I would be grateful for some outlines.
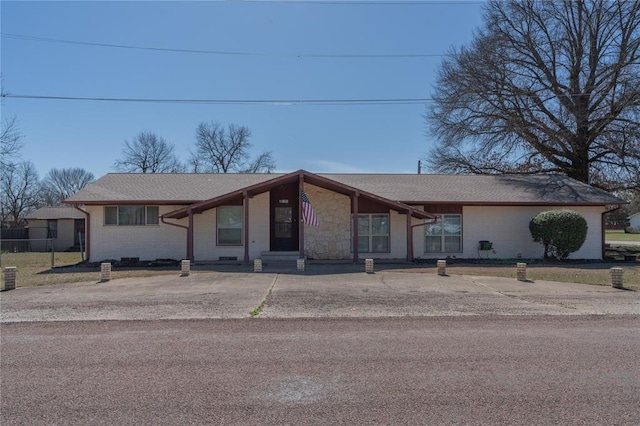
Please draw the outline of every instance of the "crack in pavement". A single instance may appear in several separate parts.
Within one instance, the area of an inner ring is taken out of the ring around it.
[[[550,306],[559,307],[565,309],[577,310],[578,308],[575,306],[567,304],[566,302],[548,303],[537,301],[528,300],[523,296],[514,295],[505,293],[490,286],[481,282],[477,281],[472,277],[468,276],[463,276],[464,279],[471,282],[472,284],[480,286],[485,288],[489,290],[493,293],[502,296],[514,299],[533,305]]]

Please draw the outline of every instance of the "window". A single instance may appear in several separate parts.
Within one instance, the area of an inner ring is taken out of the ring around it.
[[[48,230],[47,234],[47,238],[57,238],[58,230],[58,221],[55,219],[51,220],[47,220],[47,226]]]
[[[233,246],[242,245],[243,210],[243,206],[221,206],[217,208],[217,244],[223,246]]]
[[[453,214],[455,215],[437,215],[437,220],[435,224],[429,224],[425,226],[425,252],[430,253],[458,253],[462,251],[462,219],[461,215]]]
[[[104,225],[117,225],[121,226],[136,225],[159,225],[159,206],[151,206],[127,205],[125,206],[106,206],[104,209]]]
[[[358,252],[365,253],[370,253],[389,252],[389,214],[360,214],[358,217]]]

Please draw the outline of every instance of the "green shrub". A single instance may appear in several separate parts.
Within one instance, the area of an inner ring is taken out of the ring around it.
[[[530,221],[529,228],[534,241],[544,244],[544,258],[546,259],[553,256],[559,259],[567,258],[570,254],[580,249],[586,239],[588,227],[586,220],[578,213],[570,210],[552,210],[541,212]]]

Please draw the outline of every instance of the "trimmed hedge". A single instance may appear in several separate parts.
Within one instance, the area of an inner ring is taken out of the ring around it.
[[[541,212],[530,221],[529,228],[534,241],[544,244],[544,258],[546,259],[552,256],[559,259],[563,259],[568,257],[572,253],[579,250],[585,242],[588,229],[587,221],[579,213],[569,210],[552,210]]]

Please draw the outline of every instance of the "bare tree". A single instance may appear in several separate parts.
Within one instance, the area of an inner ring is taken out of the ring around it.
[[[241,170],[241,173],[270,173],[274,171],[275,167],[275,161],[273,158],[271,151],[265,151],[253,160],[245,169]]]
[[[202,172],[225,173],[233,172],[248,173],[258,173],[271,172],[276,167],[271,152],[264,152],[252,161],[249,152],[252,145],[249,141],[252,132],[246,127],[231,123],[226,128],[219,123],[213,122],[201,122],[196,129],[196,152],[191,155],[191,162],[194,172]]]
[[[8,167],[12,159],[19,157],[19,152],[23,146],[22,139],[23,136],[18,127],[17,119],[14,115],[13,117],[4,117],[1,124],[0,133],[0,168]],[[0,76],[0,103],[3,103],[5,95],[4,87],[1,74]]]
[[[484,8],[484,24],[469,46],[453,50],[442,63],[434,95],[434,105],[426,115],[438,142],[426,158],[432,169],[442,172],[501,173],[527,173],[560,172],[578,180],[614,190],[640,187],[640,42],[640,1],[585,0],[581,1],[490,1]]]
[[[22,146],[22,135],[17,124],[17,119],[15,116],[10,118],[3,118],[2,125],[0,132],[0,167],[7,167],[11,159],[17,157]]]
[[[117,171],[127,172],[158,173],[179,173],[185,171],[185,166],[180,162],[175,154],[175,149],[174,145],[170,144],[163,138],[150,131],[142,131],[130,142],[125,140],[121,158],[113,164]]]
[[[18,226],[23,220],[25,215],[33,209],[38,207],[39,193],[38,174],[33,164],[27,161],[16,164],[10,164],[6,167],[3,167],[0,176],[0,184],[2,192],[0,195],[0,210],[2,217],[10,222],[12,226]]]
[[[95,176],[91,173],[81,168],[73,168],[59,169],[53,168],[44,178],[41,183],[41,191],[42,202],[44,205],[53,206],[61,205],[63,201],[71,196],[87,185],[95,180]]]

